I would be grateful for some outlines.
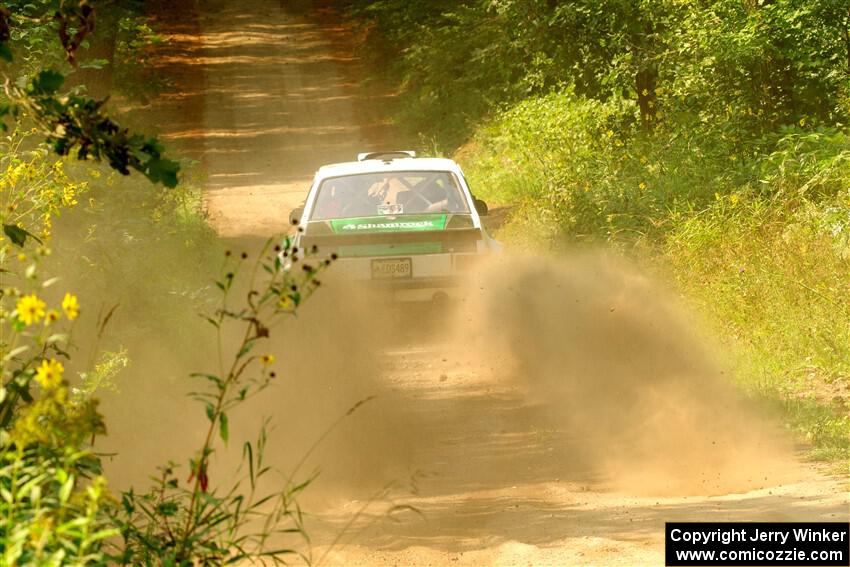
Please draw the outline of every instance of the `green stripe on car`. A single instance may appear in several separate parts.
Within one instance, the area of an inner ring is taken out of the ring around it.
[[[375,233],[394,232],[441,231],[445,229],[448,215],[443,214],[437,215],[408,215],[388,217],[375,217],[344,219],[335,219],[330,221],[333,232],[337,234]]]

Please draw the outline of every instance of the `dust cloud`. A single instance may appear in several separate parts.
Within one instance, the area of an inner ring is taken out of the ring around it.
[[[590,252],[565,256],[501,257],[472,274],[454,306],[395,306],[382,295],[332,278],[267,345],[286,363],[283,381],[249,409],[252,415],[273,415],[278,425],[274,463],[288,471],[327,429],[334,426],[308,459],[305,470],[321,470],[318,493],[362,498],[390,483],[401,483],[441,462],[444,488],[546,478],[523,469],[541,466],[554,476],[592,478],[598,487],[640,495],[706,495],[745,491],[790,478],[791,448],[774,425],[734,389],[724,368],[706,346],[707,339],[670,290],[644,276],[624,260],[606,252]],[[504,459],[497,442],[472,447],[488,429],[493,440],[502,432],[549,431],[545,438],[525,437],[540,457]],[[459,380],[450,386],[430,368],[447,359],[479,376],[478,385]],[[413,386],[419,375],[432,373],[440,393]],[[507,405],[489,389],[500,384],[517,392]],[[487,418],[478,418],[471,401],[492,407]],[[460,395],[464,387],[476,392],[474,399]],[[349,416],[348,410],[362,400],[369,400]],[[418,360],[410,356],[411,348],[423,351]]]
[[[366,500],[389,486],[408,486],[417,475],[431,473],[443,490],[486,488],[506,483],[592,477],[597,486],[639,494],[717,494],[767,485],[791,459],[787,448],[763,418],[738,397],[670,292],[621,260],[602,252],[560,257],[501,257],[470,276],[458,306],[418,309],[402,307],[328,275],[322,288],[293,318],[278,326],[258,349],[276,357],[278,378],[270,388],[231,414],[231,444],[217,451],[210,472],[213,482],[231,480],[246,441],[253,441],[266,417],[272,421],[266,459],[285,479],[298,466],[298,478],[320,474],[308,493],[308,503],[343,498]],[[199,231],[187,248],[185,230],[165,234],[158,225],[114,219],[102,212],[97,215],[99,238],[87,238],[92,220],[64,220],[64,243],[77,256],[57,267],[66,274],[63,288],[79,292],[84,309],[75,333],[76,344],[114,351],[126,348],[131,362],[115,379],[115,386],[98,392],[110,434],[97,442],[114,489],[145,488],[157,466],[173,461],[184,468],[207,430],[203,408],[186,395],[202,384],[189,374],[216,371],[216,333],[197,313],[214,309],[217,291],[212,283],[226,249],[247,252],[252,263],[262,243],[256,239],[227,240]],[[96,314],[118,306],[103,336],[98,337]],[[70,370],[84,370],[89,351],[78,350]],[[236,348],[238,329],[223,335],[225,350]],[[457,368],[438,371],[424,383],[420,378],[447,360]],[[530,445],[520,454],[517,443]]]
[[[596,251],[557,257],[504,256],[479,272],[469,281],[466,303],[458,315],[456,332],[475,339],[475,350],[485,357],[499,359],[507,378],[522,388],[529,403],[537,403],[570,440],[569,459],[601,472],[605,485],[634,494],[718,494],[752,489],[785,474],[792,450],[770,423],[735,391],[719,363],[704,345],[706,341],[668,289],[642,275],[634,266],[610,253]]]
[[[126,352],[130,363],[97,393],[109,434],[97,440],[95,449],[104,456],[104,467],[114,491],[147,488],[158,467],[174,461],[188,477],[188,462],[203,441],[208,426],[203,407],[187,395],[207,386],[203,379],[189,377],[193,373],[219,373],[217,335],[201,315],[215,312],[220,295],[213,282],[220,276],[226,249],[236,258],[244,252],[248,257],[237,274],[231,306],[244,302],[250,270],[265,242],[261,238],[221,239],[204,225],[169,227],[145,217],[151,210],[130,184],[122,183],[98,196],[99,209],[66,215],[59,222],[49,272],[63,274],[61,289],[78,293],[83,309],[74,329],[74,349],[66,367],[68,377],[91,369],[103,352]],[[245,441],[255,443],[264,421],[270,425],[265,461],[278,471],[274,481],[281,485],[298,466],[298,481],[320,474],[309,494],[315,502],[346,493],[365,499],[408,475],[415,444],[409,435],[418,429],[399,393],[383,380],[384,349],[392,336],[393,313],[348,287],[329,282],[299,310],[298,314],[272,329],[270,338],[258,345],[256,354],[274,354],[276,381],[258,396],[236,408],[230,418],[231,438],[227,447],[217,448],[209,476],[226,487],[246,470],[238,471]],[[233,323],[222,334],[224,358],[230,361],[245,329]],[[100,333],[101,322],[109,314],[109,321]]]
[[[276,424],[275,447],[271,459],[278,468],[288,472],[310,452],[301,473],[319,473],[314,493],[345,495],[366,498],[392,483],[402,481],[409,475],[417,448],[417,419],[403,393],[386,381],[386,350],[394,344],[394,313],[386,304],[376,300],[368,292],[328,277],[322,277],[323,286],[303,307],[295,317],[274,331],[267,346],[282,362],[282,379],[249,409],[256,415],[272,416]]]

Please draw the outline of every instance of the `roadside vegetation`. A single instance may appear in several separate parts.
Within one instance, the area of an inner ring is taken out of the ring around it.
[[[215,456],[227,451],[231,436],[230,414],[274,383],[280,365],[265,351],[272,327],[290,318],[319,285],[317,277],[330,260],[292,272],[283,269],[280,256],[291,252],[289,238],[278,245],[270,241],[258,255],[226,250],[211,236],[185,165],[168,158],[158,138],[120,126],[106,97],[115,93],[127,100],[147,96],[156,85],[141,78],[148,69],[150,46],[160,40],[147,25],[142,3],[35,0],[0,4],[0,73],[5,88],[0,93],[0,219],[3,231],[0,240],[0,565],[165,565],[278,564],[303,552],[306,535],[296,497],[310,482],[295,478],[276,480],[264,456],[267,439],[265,424],[253,439],[230,449],[242,455],[240,469],[225,471],[210,465]],[[190,376],[195,385],[190,396],[207,423],[202,440],[178,462],[150,463],[151,487],[110,487],[100,443],[108,428],[97,399],[132,361],[133,352],[123,347],[153,332],[175,344],[194,344],[181,335],[188,317],[196,318],[202,313],[220,349],[214,363]],[[115,318],[125,315],[132,322],[115,329]]]
[[[361,25],[362,50],[398,81],[397,123],[420,135],[423,147],[454,155],[462,163],[477,195],[511,209],[499,236],[517,246],[553,248],[605,244],[646,261],[674,278],[685,299],[703,313],[735,360],[737,381],[746,392],[779,409],[788,426],[811,446],[811,455],[846,465],[850,456],[850,132],[850,8],[841,0],[711,0],[695,3],[666,0],[512,0],[412,3],[399,0],[338,2]]]

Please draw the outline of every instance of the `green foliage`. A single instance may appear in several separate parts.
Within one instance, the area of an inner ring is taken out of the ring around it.
[[[10,63],[14,58],[9,45],[15,37],[24,44],[24,63],[16,68],[4,69],[5,100],[0,99],[0,119],[29,119],[40,129],[56,153],[62,156],[73,154],[80,160],[106,161],[111,167],[127,176],[132,168],[145,175],[151,182],[174,188],[177,184],[178,163],[163,157],[164,149],[155,138],[130,133],[105,114],[104,107],[106,100],[97,100],[82,93],[82,89],[75,88],[62,92],[66,74],[57,68],[43,69],[45,61],[38,56],[50,50],[45,38],[57,34],[67,62],[76,66],[76,53],[88,35],[94,31],[95,9],[87,2],[43,2],[14,4],[15,12],[0,10],[0,54]],[[11,28],[17,23],[22,28],[13,35]],[[4,130],[8,127],[6,122],[0,122]]]
[[[848,58],[850,17],[846,3],[832,0],[785,0],[778,2],[733,2],[718,0],[701,9],[687,10],[672,31],[678,39],[662,56],[660,67],[669,78],[669,84],[662,78],[665,89],[661,104],[690,114],[708,127],[723,127],[728,136],[740,135],[748,130],[769,131],[778,126],[803,122],[831,123],[846,120],[848,109],[846,102],[850,62]]]
[[[33,238],[37,240],[39,239],[28,231],[15,225],[9,224],[3,224],[3,233],[17,246],[22,247],[28,238]]]
[[[118,530],[110,525],[103,513],[111,504],[103,476],[85,477],[86,473],[94,474],[91,455],[85,452],[78,452],[70,448],[52,455],[45,455],[43,449],[35,447],[27,449],[4,446],[0,456],[0,492],[4,514],[0,518],[0,540],[3,544],[1,560],[4,565],[106,565],[103,549],[107,539],[118,535]]]
[[[429,137],[436,135],[446,148],[464,142],[471,128],[491,112],[526,97],[568,87],[579,96],[602,101],[621,98],[635,102],[639,110],[635,118],[647,129],[668,116],[678,124],[714,133],[740,145],[783,124],[844,122],[848,114],[848,74],[850,70],[850,14],[841,0],[780,0],[776,2],[721,0],[688,4],[673,0],[618,0],[563,2],[556,0],[497,0],[492,2],[414,3],[385,0],[377,2],[350,1],[346,3],[368,32],[366,46],[385,69],[386,52],[397,54],[391,69],[400,76],[405,100],[402,122]]]
[[[469,178],[478,193],[497,202],[521,203],[525,212],[548,218],[574,239],[632,242],[636,239],[655,241],[665,233],[669,220],[713,201],[718,188],[740,186],[756,179],[757,168],[743,166],[723,139],[707,141],[703,133],[685,130],[668,131],[660,124],[652,135],[646,135],[638,125],[639,107],[631,101],[613,98],[604,103],[566,92],[527,98],[504,112],[482,129],[460,155]]]
[[[63,162],[49,160],[45,148],[26,150],[26,136],[18,133],[3,138],[0,183],[5,205],[0,214],[8,240],[0,243],[0,368],[0,538],[4,565],[104,564],[102,551],[106,540],[119,534],[106,519],[105,512],[111,504],[98,461],[89,447],[94,438],[105,433],[104,423],[91,396],[71,396],[62,361],[67,361],[73,323],[79,312],[78,298],[67,292],[61,302],[52,290],[58,279],[44,277],[44,260],[50,253],[52,219],[77,204],[77,196],[86,189],[85,184],[75,183],[65,175]]]
[[[118,531],[107,520],[105,514],[111,503],[104,478],[100,475],[100,463],[89,447],[94,438],[106,432],[94,398],[83,396],[71,398],[60,359],[67,357],[70,333],[60,328],[60,309],[51,309],[37,294],[52,284],[51,280],[40,281],[38,255],[34,255],[35,261],[24,270],[29,291],[6,285],[0,298],[0,322],[5,328],[1,336],[0,389],[0,539],[4,565],[77,565],[104,564],[102,551],[107,539],[118,535]],[[77,317],[76,298],[68,294],[60,307],[68,321]],[[18,271],[10,269],[7,243],[0,258],[4,273]]]
[[[850,459],[850,425],[846,418],[847,408],[836,394],[850,381],[850,316],[845,299],[850,290],[846,275],[850,272],[850,193],[846,190],[850,181],[850,141],[846,135],[833,132],[786,134],[776,150],[758,164],[761,175],[758,185],[716,200],[704,210],[673,225],[666,244],[666,255],[673,266],[681,288],[716,322],[722,338],[740,355],[738,366],[746,388],[784,401],[791,425],[813,444],[817,455]]]
[[[129,12],[119,19],[115,27],[114,52],[111,62],[106,70],[111,79],[112,89],[131,100],[137,100],[144,103],[165,89],[169,80],[157,69],[156,50],[151,48],[164,44],[166,40],[153,29],[152,29],[144,15]]]
[[[88,183],[71,180],[66,173],[64,162],[60,159],[49,160],[46,147],[35,145],[32,150],[34,134],[17,129],[0,139],[0,188],[4,196],[4,210],[0,210],[0,219],[3,223],[5,235],[16,245],[21,246],[31,237],[38,241],[49,238],[53,220],[65,209],[75,207],[80,196],[88,190]]]
[[[59,90],[64,80],[63,76],[55,71],[41,71],[24,87],[11,87],[7,89],[11,99],[17,103],[16,112],[23,110],[39,124],[51,128],[46,132],[48,140],[57,154],[63,156],[75,151],[77,158],[83,160],[91,158],[97,161],[106,160],[112,168],[125,175],[129,174],[131,168],[141,172],[153,183],[160,183],[167,187],[176,187],[179,164],[162,156],[164,149],[155,138],[147,138],[138,134],[130,134],[102,112],[104,102],[73,94],[59,95]]]

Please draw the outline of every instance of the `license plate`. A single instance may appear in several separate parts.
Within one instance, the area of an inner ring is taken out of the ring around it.
[[[395,259],[374,259],[371,263],[371,271],[373,279],[385,279],[408,278],[412,278],[412,262],[411,258],[399,258]]]

